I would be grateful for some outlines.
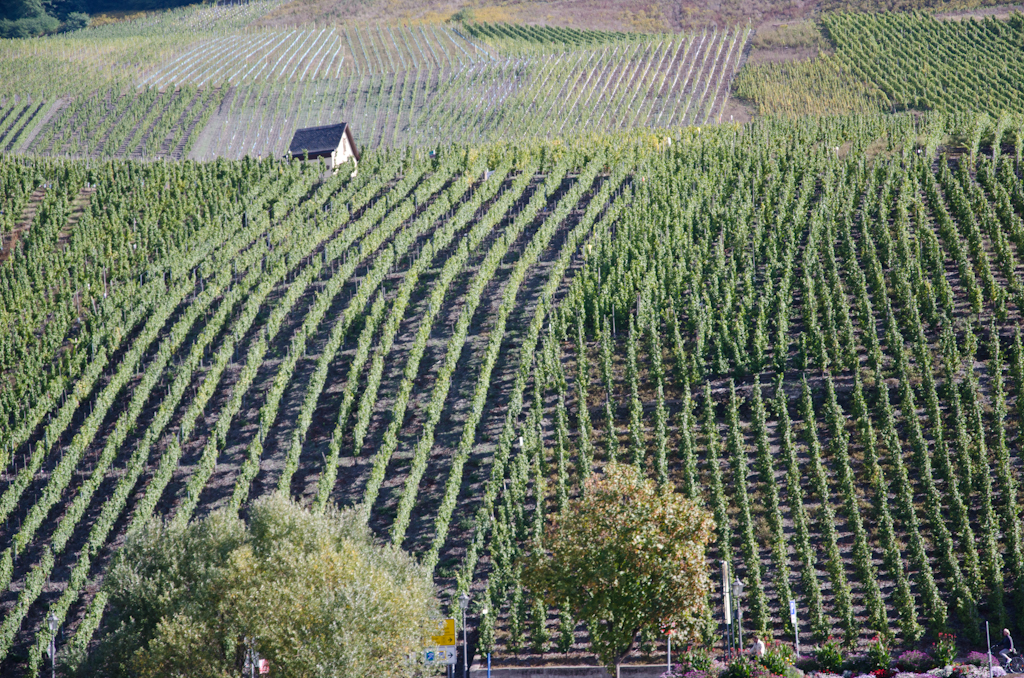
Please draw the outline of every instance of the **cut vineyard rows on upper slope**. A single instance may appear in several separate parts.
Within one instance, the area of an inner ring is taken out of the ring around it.
[[[96,87],[80,95],[52,84],[33,96],[31,107],[40,110],[34,133],[21,150],[40,155],[86,157],[196,158],[200,159],[280,156],[286,151],[295,128],[347,121],[364,149],[536,138],[566,138],[610,130],[711,124],[721,120],[731,81],[740,64],[750,31],[744,28],[661,35],[595,33],[586,40],[539,42],[531,36],[493,38],[480,32],[509,29],[478,24],[470,28],[446,25],[241,31],[228,25],[179,48],[179,53],[157,60],[132,83],[94,79]],[[101,30],[92,36],[87,32],[55,53],[71,60],[83,49],[97,49],[105,40]],[[53,101],[53,112],[44,120],[41,112]],[[29,109],[19,102],[17,119]]]
[[[980,20],[942,21],[924,14],[863,14],[847,13],[823,14],[821,21],[822,34],[834,45],[834,52],[806,61],[755,64],[745,68],[736,81],[736,96],[752,101],[763,115],[839,114],[853,112],[916,110],[946,112],[987,112],[993,116],[1020,111],[1024,101],[1024,66],[1020,50],[1024,34],[1024,16],[1015,11],[1005,21],[989,17]]]

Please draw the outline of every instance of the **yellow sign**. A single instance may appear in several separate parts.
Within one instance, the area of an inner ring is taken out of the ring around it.
[[[437,634],[432,636],[433,643],[438,646],[452,646],[456,645],[455,625],[455,620],[451,618],[447,619],[436,621],[437,626],[435,632]]]

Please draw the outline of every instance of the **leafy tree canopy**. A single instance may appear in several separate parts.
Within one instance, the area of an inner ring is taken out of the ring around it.
[[[567,601],[576,618],[587,623],[592,648],[606,667],[617,666],[632,648],[637,635],[643,630],[656,631],[660,624],[675,624],[679,636],[697,642],[707,609],[706,593],[711,588],[704,550],[715,526],[710,514],[685,497],[646,479],[634,466],[609,464],[602,476],[593,476],[586,484],[581,497],[570,502],[566,511],[552,520],[544,539],[544,552],[534,552],[524,571],[526,584],[554,606]]]
[[[419,650],[437,608],[429,573],[398,548],[376,545],[354,511],[312,514],[286,498],[277,496],[261,499],[251,508],[248,524],[224,510],[181,529],[155,521],[129,536],[103,582],[110,594],[110,616],[95,660],[79,668],[83,675],[210,678],[240,674],[249,644],[270,662],[275,677],[335,676],[342,678],[412,673],[408,655]]]
[[[0,4],[0,12],[2,12],[2,18],[13,20],[36,18],[45,14],[44,10],[42,0],[6,0]]]

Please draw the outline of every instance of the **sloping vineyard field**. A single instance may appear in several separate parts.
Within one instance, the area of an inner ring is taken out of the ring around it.
[[[136,86],[156,68],[207,41],[246,31],[249,26],[278,4],[274,0],[214,5],[194,5],[180,9],[145,14],[140,17],[68,33],[63,33],[38,39],[11,39],[0,42],[0,100],[15,96],[48,97],[75,97],[88,94],[103,86]]]
[[[484,494],[478,499],[474,535],[454,571],[462,588],[488,573],[482,608],[502,612],[479,617],[481,644],[510,659],[572,649],[580,630],[566,613],[541,605],[521,586],[520,557],[530,551],[549,513],[558,512],[596,465],[609,460],[632,463],[709,507],[719,525],[711,559],[728,561],[747,585],[745,628],[791,638],[787,600],[797,600],[801,639],[862,641],[879,632],[907,645],[951,631],[969,646],[984,643],[982,619],[1017,629],[1024,605],[1020,496],[1024,354],[1020,328],[1024,198],[1021,187],[1023,119],[965,116],[950,124],[937,115],[918,128],[907,119],[852,118],[793,123],[783,144],[772,133],[681,148],[651,158],[633,176],[633,199],[609,233],[597,239],[537,343],[532,365],[521,361]],[[946,135],[977,140],[952,159],[935,151]],[[881,148],[884,161],[866,162],[863,152]],[[646,638],[640,652],[651,652],[659,639]]]
[[[983,111],[993,114],[1020,111],[1024,105],[1024,15],[1014,11],[1006,21],[990,17],[980,20],[942,21],[922,13],[895,13],[873,14],[846,13],[824,14],[821,20],[824,33],[835,46],[835,52],[807,62],[763,63],[745,69],[736,80],[736,95],[754,102],[762,114],[791,115],[904,110]]]
[[[677,129],[672,135],[619,134],[568,144],[451,147],[430,158],[401,151],[368,153],[357,177],[322,177],[310,166],[266,160],[165,163],[1,159],[0,180],[14,201],[1,226],[34,216],[0,269],[3,385],[0,389],[0,672],[39,674],[50,637],[44,618],[59,618],[67,658],[80,658],[103,623],[102,573],[126,531],[154,516],[181,523],[220,507],[243,512],[251,498],[282,490],[313,507],[357,505],[377,535],[416,554],[432,570],[445,602],[469,590],[474,646],[508,658],[582,657],[586,630],[564,612],[539,604],[521,584],[517,558],[590,473],[612,459],[632,463],[713,508],[719,528],[710,558],[728,560],[748,585],[747,624],[785,637],[785,600],[798,600],[802,638],[893,633],[902,644],[948,629],[975,643],[981,617],[1017,630],[1024,605],[1024,560],[1019,517],[1024,355],[1019,329],[1024,298],[1018,261],[1024,256],[1024,118],[872,116]],[[70,230],[72,207],[86,188],[92,199]],[[648,637],[636,657],[657,647]]]
[[[626,33],[550,26],[515,25],[503,23],[465,22],[464,29],[470,35],[493,44],[505,40],[521,45],[523,40],[539,45],[548,46],[552,44],[560,44],[567,48],[595,43],[605,42],[611,39],[628,37]]]

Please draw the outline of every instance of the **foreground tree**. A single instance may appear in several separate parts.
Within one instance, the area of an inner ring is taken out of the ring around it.
[[[181,529],[155,522],[130,536],[103,583],[110,591],[109,629],[92,666],[82,666],[83,672],[114,676],[160,676],[219,677],[240,674],[248,647],[254,649],[271,663],[272,675],[280,677],[409,675],[415,672],[407,657],[420,649],[436,605],[429,573],[398,548],[377,546],[354,511],[312,514],[284,497],[263,498],[252,507],[247,525],[230,512],[219,512]]]
[[[555,516],[547,529],[542,549],[533,554],[524,572],[526,584],[553,606],[569,605],[574,617],[587,623],[592,649],[606,667],[617,669],[643,630],[656,632],[661,624],[674,625],[682,642],[698,642],[707,607],[707,595],[710,583],[704,551],[715,527],[711,515],[690,500],[645,478],[635,466],[611,464],[605,467],[605,474],[589,478],[581,497],[570,502],[565,512]]]

